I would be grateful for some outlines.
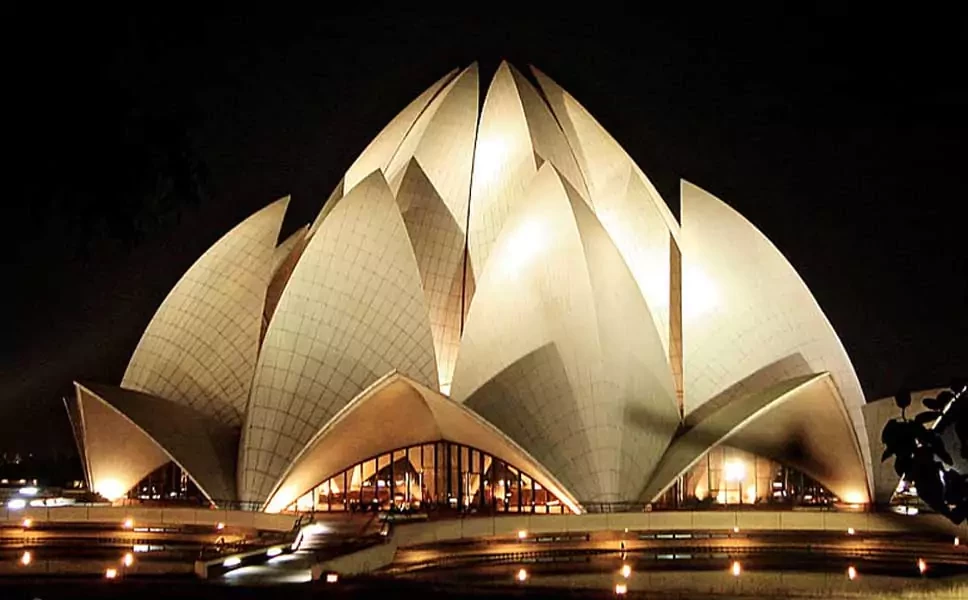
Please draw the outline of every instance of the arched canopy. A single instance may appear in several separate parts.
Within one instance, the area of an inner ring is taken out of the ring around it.
[[[136,391],[111,386],[75,383],[76,397],[75,426],[80,428],[82,458],[87,466],[91,489],[112,500],[124,495],[142,479],[159,467],[173,461],[188,474],[202,492],[214,503],[233,501],[236,496],[234,481],[238,435],[237,431],[192,408]]]
[[[302,450],[276,485],[265,504],[266,512],[277,512],[293,504],[295,500],[327,478],[365,459],[393,449],[440,440],[447,440],[475,448],[516,466],[532,475],[538,483],[558,498],[573,512],[581,512],[580,507],[571,494],[541,465],[523,449],[482,418],[464,406],[397,372],[392,372],[372,385],[341,410]],[[393,424],[382,428],[380,423]]]
[[[709,400],[731,391],[735,393],[758,391],[737,384],[749,375],[784,357],[797,355],[802,359],[798,368],[772,371],[776,377],[767,384],[802,375],[827,372],[842,398],[861,449],[867,472],[872,466],[862,410],[865,400],[858,380],[845,349],[814,297],[794,268],[771,242],[745,218],[722,201],[696,186],[682,181],[682,316],[685,406],[687,414]]]
[[[678,436],[667,450],[642,496],[643,501],[653,501],[710,450],[720,444],[727,444],[790,466],[808,475],[845,501],[865,504],[870,501],[866,467],[858,440],[837,389],[828,373],[820,373],[793,378],[773,385],[762,391],[735,398],[709,413]]]

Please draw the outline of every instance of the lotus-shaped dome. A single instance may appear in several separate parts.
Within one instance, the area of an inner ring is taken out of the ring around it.
[[[89,480],[98,491],[124,491],[157,466],[174,459],[215,502],[229,496],[270,510],[288,506],[314,476],[308,465],[326,465],[317,482],[378,452],[439,439],[490,448],[493,456],[522,465],[575,511],[589,503],[651,500],[713,445],[726,441],[795,464],[843,496],[869,497],[870,456],[860,408],[864,401],[855,374],[835,333],[794,269],[758,230],[716,198],[684,181],[680,225],[645,174],[580,104],[537,69],[532,79],[501,63],[480,106],[477,65],[449,73],[419,96],[383,129],[348,170],[314,221],[276,245],[288,198],[272,203],[230,231],[200,258],[163,301],[134,352],[120,388],[79,384],[77,402],[71,408]],[[144,448],[122,460],[105,433],[128,427]],[[793,432],[808,431],[800,446],[816,449],[812,455],[790,454]],[[790,426],[772,437],[760,418],[770,411],[774,425]],[[855,450],[831,458],[817,441]],[[821,431],[807,415],[811,409],[828,412]],[[192,424],[182,436],[170,421]]]

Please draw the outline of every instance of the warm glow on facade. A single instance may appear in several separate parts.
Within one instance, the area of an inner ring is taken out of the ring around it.
[[[67,406],[91,489],[107,500],[176,500],[153,488],[154,473],[177,466],[178,498],[220,508],[238,503],[268,512],[407,511],[580,514],[593,504],[753,505],[826,503],[831,496],[859,506],[872,501],[871,455],[861,408],[864,398],[843,346],[798,273],[766,236],[727,204],[693,184],[681,181],[678,220],[647,175],[576,99],[537,69],[529,76],[502,62],[483,96],[476,64],[441,77],[402,110],[349,165],[316,219],[279,241],[290,198],[280,198],[244,219],[202,254],[162,301],[132,355],[119,386],[77,383]],[[782,435],[771,436],[772,425],[804,439],[804,450],[791,457]]]

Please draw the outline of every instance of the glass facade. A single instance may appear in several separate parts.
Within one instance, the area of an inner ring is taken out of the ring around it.
[[[298,512],[321,511],[414,511],[425,512],[444,511],[468,513],[491,512],[561,513],[569,512],[559,499],[545,489],[529,474],[512,465],[474,448],[446,441],[438,441],[394,450],[369,458],[327,478],[298,499],[288,510]]]
[[[699,508],[720,505],[726,506],[755,505],[823,506],[838,502],[837,498],[817,482],[800,472],[768,459],[729,446],[718,446],[713,449],[677,481],[655,504],[655,508]]]
[[[202,506],[211,504],[187,474],[175,462],[169,462],[151,473],[143,479],[127,493],[125,498],[115,501],[115,504],[149,504],[153,503],[195,505]]]

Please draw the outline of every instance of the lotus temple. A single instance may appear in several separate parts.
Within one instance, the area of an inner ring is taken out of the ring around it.
[[[569,514],[726,506],[870,505],[890,500],[898,478],[874,463],[889,405],[867,402],[842,342],[796,270],[762,232],[724,202],[691,182],[681,182],[678,219],[642,170],[576,99],[539,70],[523,72],[502,63],[483,95],[477,65],[446,74],[403,109],[352,163],[313,221],[280,240],[289,198],[278,199],[241,222],[206,251],[173,287],[144,331],[119,385],[80,381],[67,405],[89,488],[111,502],[174,501],[263,512],[420,511],[439,514],[500,513]]]

